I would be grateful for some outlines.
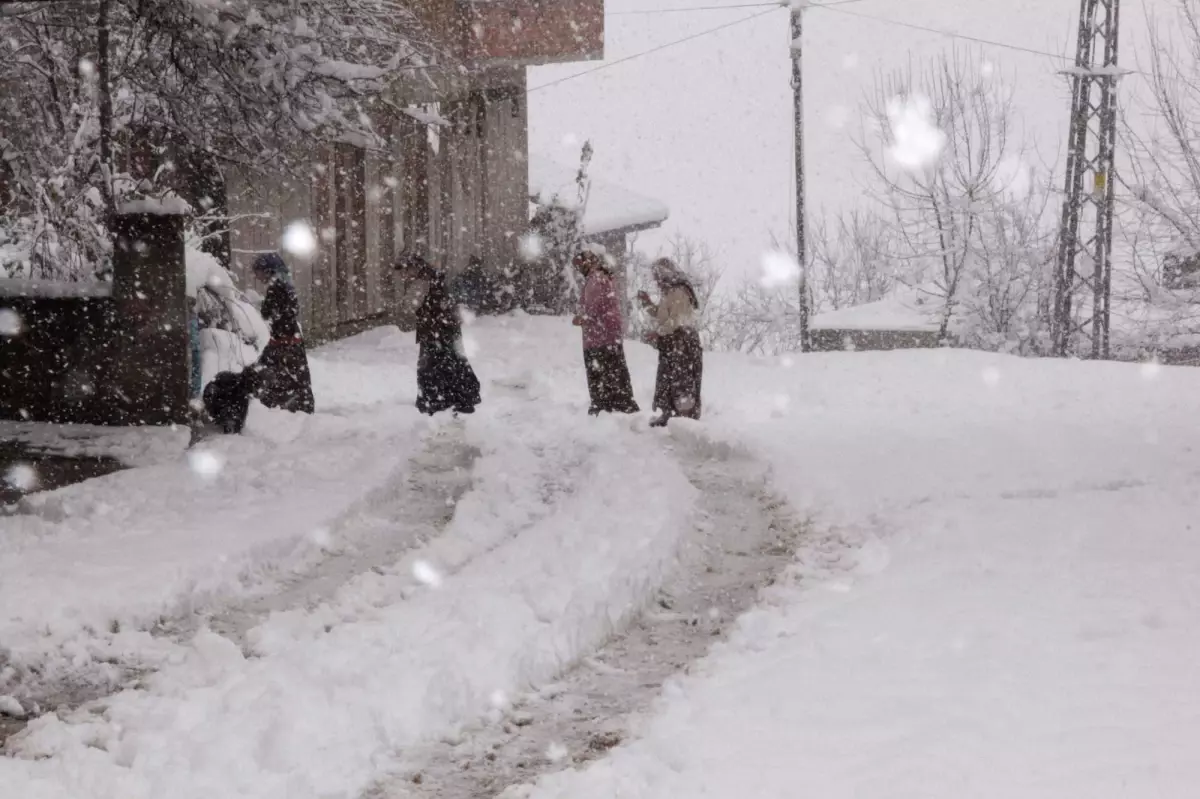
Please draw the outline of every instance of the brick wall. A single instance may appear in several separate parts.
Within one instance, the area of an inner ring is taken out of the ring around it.
[[[598,60],[604,57],[604,0],[487,0],[483,2],[464,3],[468,47],[466,57],[469,62],[479,63],[493,60],[527,65],[565,61]]]

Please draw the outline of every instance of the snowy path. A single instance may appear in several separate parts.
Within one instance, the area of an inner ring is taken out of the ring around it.
[[[475,799],[495,796],[507,788],[538,776],[600,757],[630,734],[640,713],[646,710],[674,676],[684,673],[727,633],[729,624],[756,601],[760,591],[791,563],[799,539],[812,533],[771,487],[767,468],[747,454],[705,439],[694,426],[678,423],[661,444],[678,458],[701,499],[688,553],[659,592],[655,603],[637,621],[558,679],[498,704],[486,718],[435,743],[403,752],[394,775],[366,792],[367,799]],[[831,547],[836,559],[843,545]]]
[[[8,745],[9,759],[0,758],[0,781],[31,797],[211,797],[356,797],[391,766],[396,756],[480,718],[495,698],[551,679],[623,628],[646,607],[689,544],[697,492],[644,425],[625,419],[587,419],[584,401],[551,399],[562,391],[552,372],[578,373],[578,355],[561,365],[547,364],[532,378],[526,356],[516,350],[516,361],[479,369],[492,398],[476,415],[440,428],[435,436],[462,435],[454,444],[425,438],[432,462],[412,474],[460,494],[448,522],[445,507],[426,495],[414,504],[395,493],[397,456],[369,493],[323,532],[339,540],[334,548],[321,536],[308,536],[328,561],[296,582],[293,569],[253,583],[253,595],[234,595],[208,626],[176,645],[136,685],[75,712],[39,717]],[[363,530],[394,528],[395,545],[346,549]],[[449,475],[474,452],[469,485]],[[369,559],[397,559],[362,570]]]

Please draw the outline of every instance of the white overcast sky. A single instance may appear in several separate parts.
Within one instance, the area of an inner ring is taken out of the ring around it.
[[[662,234],[643,234],[638,247],[655,252],[667,235],[678,233],[706,242],[723,258],[729,275],[754,273],[774,234],[788,237],[792,228],[792,130],[788,12],[780,8],[727,29],[621,63],[613,63],[708,29],[765,11],[764,7],[659,14],[660,9],[743,4],[754,0],[608,0],[605,68],[537,91],[536,87],[600,65],[596,63],[541,67],[530,70],[531,150],[568,164],[577,163],[580,140],[590,137],[596,149],[592,174],[663,201],[672,211]],[[840,8],[812,8],[806,15],[805,58],[806,156],[810,217],[857,202],[867,177],[850,137],[858,130],[858,106],[879,70],[899,69],[952,47],[993,64],[1012,78],[1025,127],[1046,162],[1057,160],[1069,110],[1066,84],[1056,72],[1063,64],[1046,56],[971,43],[894,24],[904,22],[1050,53],[1073,53],[1079,1],[1067,0],[856,0]],[[1124,64],[1135,67],[1142,52],[1148,8],[1164,11],[1172,0],[1140,0],[1122,9]],[[1122,86],[1126,92],[1140,90],[1135,77]]]

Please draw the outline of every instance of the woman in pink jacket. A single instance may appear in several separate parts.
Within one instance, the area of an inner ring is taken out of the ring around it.
[[[588,414],[595,415],[603,412],[636,413],[640,410],[634,398],[629,372],[623,348],[623,325],[616,284],[609,268],[601,256],[591,251],[583,251],[574,258],[573,265],[585,277],[579,310],[573,321],[576,326],[582,327],[585,368],[591,402]]]

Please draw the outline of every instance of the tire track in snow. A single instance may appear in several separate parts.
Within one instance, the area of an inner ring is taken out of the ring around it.
[[[513,474],[513,433],[484,433],[486,455],[467,442],[462,421],[444,426],[383,486],[371,492],[332,525],[337,537],[350,545],[317,562],[313,568],[288,579],[276,579],[268,592],[166,619],[153,630],[154,635],[183,645],[204,627],[236,642],[249,658],[270,647],[270,635],[320,635],[378,609],[404,601],[425,587],[414,573],[414,563],[427,558],[440,575],[447,578],[527,531],[573,494],[589,459],[587,449],[553,447],[554,439],[530,440],[518,430],[524,460]],[[40,705],[65,714],[85,704],[101,713],[105,698],[123,689],[142,687],[144,678],[156,669],[125,667],[123,677],[104,686],[59,686]],[[506,505],[525,495],[538,498],[534,505],[502,512],[503,522],[497,525],[478,525],[481,516],[496,517],[496,501]],[[0,747],[26,723],[14,720],[0,731]],[[462,498],[467,497],[466,519],[455,522]]]
[[[307,570],[265,583],[267,591],[163,619],[149,631],[156,637],[183,644],[205,626],[247,648],[247,633],[274,613],[310,610],[332,599],[350,584],[369,574],[393,577],[404,554],[433,541],[453,517],[458,500],[471,487],[471,469],[480,452],[465,442],[461,424],[450,424],[423,440],[423,448],[404,463],[387,483],[371,491],[333,523],[330,538],[339,537],[343,542]],[[30,718],[51,709],[65,712],[136,685],[155,668],[138,664],[114,662],[110,664],[120,675],[105,683],[65,683],[40,681],[37,674],[19,675],[13,681],[23,706],[33,709]],[[9,738],[22,730],[29,719],[0,714],[0,750]],[[0,652],[0,672],[5,666]]]
[[[793,561],[798,543],[809,533],[806,523],[771,489],[768,469],[744,454],[714,443],[679,425],[669,440],[690,481],[701,491],[701,519],[695,531],[695,555],[660,592],[657,602],[626,630],[553,683],[492,712],[490,718],[442,741],[404,753],[391,779],[379,783],[363,799],[478,799],[497,796],[509,787],[529,783],[541,775],[598,759],[628,736],[636,716],[650,707],[671,675],[687,672],[726,632],[739,615],[754,605],[760,594]],[[832,540],[816,548],[837,561],[844,547]]]
[[[201,624],[247,648],[247,633],[274,613],[313,609],[334,599],[339,592],[359,579],[372,574],[394,576],[404,555],[434,540],[453,517],[458,500],[471,488],[471,470],[480,452],[465,442],[460,424],[443,428],[425,441],[425,446],[409,460],[388,483],[371,492],[359,506],[344,516],[335,526],[335,532],[345,539],[344,545],[317,563],[313,569],[283,581],[275,590],[247,601],[235,602],[213,612],[191,617],[187,627],[175,630],[172,637],[181,640],[199,631]]]

